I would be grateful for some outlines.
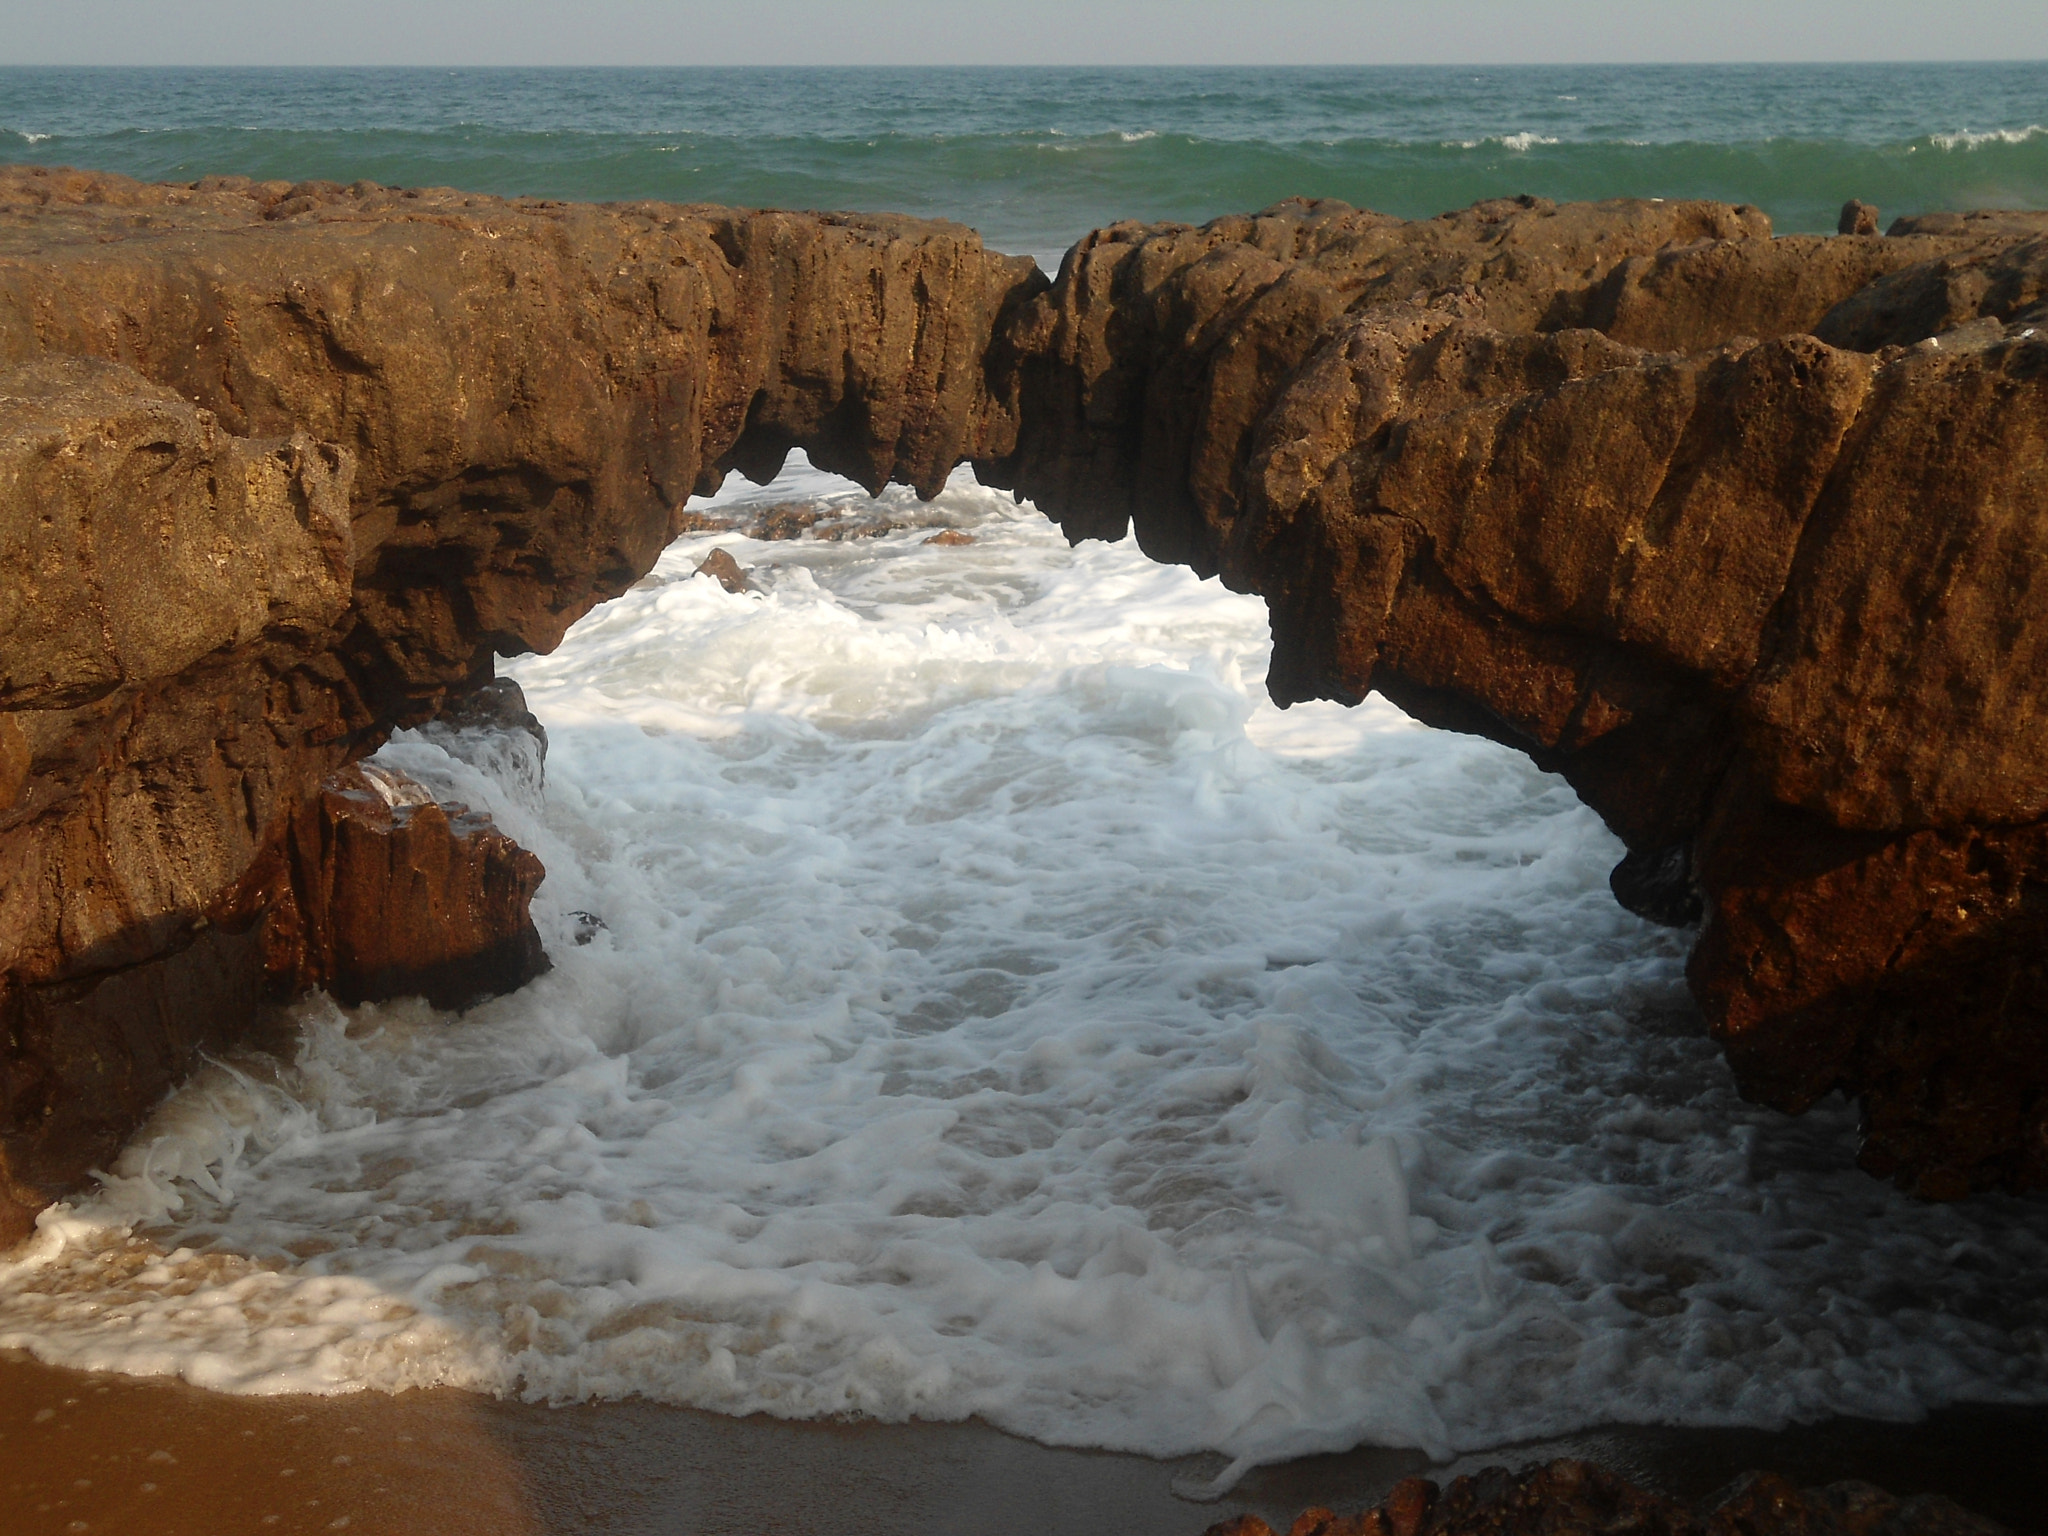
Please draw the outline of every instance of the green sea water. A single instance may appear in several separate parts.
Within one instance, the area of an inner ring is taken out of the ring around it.
[[[1975,65],[1469,68],[242,70],[0,69],[0,160],[84,166],[162,180],[228,172],[271,178],[451,185],[490,193],[900,211],[967,221],[999,249],[1054,254],[1091,227],[1122,218],[1197,220],[1298,195],[1327,196],[1413,218],[1498,195],[1703,197],[1760,204],[1782,232],[1831,230],[1842,201],[1860,196],[1893,215],[1969,207],[2048,206],[2048,62]]]

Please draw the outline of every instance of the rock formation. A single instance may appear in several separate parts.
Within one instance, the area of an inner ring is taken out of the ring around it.
[[[1420,1477],[1400,1482],[1377,1507],[1348,1516],[1318,1508],[1301,1513],[1288,1536],[1564,1536],[1568,1533],[1610,1533],[1614,1536],[2004,1536],[2005,1529],[1935,1494],[1898,1499],[1869,1484],[1852,1482],[1804,1491],[1776,1474],[1751,1473],[1698,1513],[1636,1486],[1615,1473],[1583,1461],[1563,1459],[1515,1473],[1496,1466],[1452,1482],[1446,1489]],[[1206,1536],[1275,1536],[1265,1521],[1249,1514],[1211,1527]]]
[[[515,920],[538,872],[477,828],[386,805],[337,771],[488,683],[494,654],[552,649],[577,617],[642,576],[729,467],[765,480],[793,445],[873,489],[892,479],[934,494],[957,462],[1032,498],[1074,538],[1122,535],[1269,602],[1277,700],[1385,694],[1426,721],[1506,740],[1567,777],[1628,844],[1616,894],[1660,921],[1705,917],[1691,980],[1747,1091],[1792,1110],[1837,1087],[1864,1098],[1867,1165],[1933,1194],[2048,1184],[2043,733],[2044,361],[2028,321],[2048,289],[2048,222],[2018,214],[1907,220],[1888,234],[1776,239],[1755,210],[1713,204],[1496,202],[1420,223],[1300,201],[1202,227],[1114,225],[1077,245],[1054,282],[952,224],[650,205],[604,207],[217,178],[181,187],[23,168],[0,181],[0,1240],[92,1164],[194,1057],[244,1027],[269,974],[351,988],[346,975],[424,976],[439,959],[383,956],[351,925],[353,904],[430,864],[496,925],[499,980],[536,963]],[[329,867],[367,815],[384,851]]]
[[[328,777],[491,678],[492,654],[552,649],[575,618],[640,577],[685,523],[685,500],[736,465],[765,479],[799,441],[822,463],[876,487],[893,478],[934,493],[956,463],[1005,430],[981,366],[1005,302],[1038,276],[1029,260],[991,255],[966,229],[901,220],[506,202],[457,194],[220,182],[153,188],[114,177],[28,169],[0,171],[0,752],[0,1240],[113,1151],[180,1074],[249,1027],[269,977],[364,995],[409,981],[447,1002],[535,964],[524,907],[539,870],[501,838],[424,808],[383,813],[360,783]],[[450,943],[496,934],[463,972],[446,946],[399,952],[361,904],[410,891],[427,905],[412,916]]]
[[[1132,525],[1146,550],[1265,597],[1273,619],[1275,700],[1386,696],[1426,722],[1506,741],[1567,778],[1629,846],[1614,887],[1625,904],[1662,922],[1706,916],[1690,980],[1747,1093],[1795,1113],[1836,1088],[1864,1101],[1864,1166],[1936,1196],[2048,1182],[2048,710],[2048,336],[2036,336],[2048,266],[2037,220],[1939,221],[1937,232],[1772,240],[1746,210],[1687,204],[1550,206],[1520,201],[1408,225],[1325,204],[1293,204],[1200,228],[1115,226],[1075,248],[1057,286],[1018,309],[1006,357],[1022,429],[1016,449],[979,472],[1034,499],[1075,535],[1115,537]]]
[[[416,995],[449,1010],[514,990],[549,967],[528,906],[545,873],[538,859],[465,805],[439,805],[423,787],[387,769],[353,764],[332,774],[295,810],[284,836],[259,858],[230,904],[262,922],[265,972],[273,993],[289,997],[322,988],[345,1004]]]

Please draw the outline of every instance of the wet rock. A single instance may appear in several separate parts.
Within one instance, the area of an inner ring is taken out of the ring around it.
[[[1852,199],[1844,204],[1838,220],[1837,233],[1843,235],[1875,235],[1880,233],[1880,210],[1874,205],[1860,200]]]
[[[696,568],[696,574],[715,579],[728,593],[739,594],[749,589],[747,574],[727,549],[714,549]]]
[[[202,1056],[232,1046],[257,1014],[265,997],[262,937],[246,922],[237,929],[217,924],[194,925],[138,963],[89,971],[73,978],[30,984],[0,973],[0,1208],[0,1251],[29,1235],[39,1209],[75,1190],[89,1169],[110,1166],[123,1144],[171,1086],[199,1066]]]
[[[783,503],[766,508],[751,516],[742,526],[749,536],[766,541],[789,541],[804,538],[814,526],[829,515],[824,509],[801,503]]]
[[[283,843],[259,869],[244,904],[261,912],[266,969],[275,995],[288,996],[322,988],[347,1005],[417,995],[444,1009],[460,1009],[516,989],[549,967],[530,913],[531,898],[546,874],[538,859],[500,832],[487,817],[459,804],[439,805],[421,785],[388,769],[363,763],[333,773],[294,817]]]
[[[814,528],[813,537],[824,542],[841,542],[862,540],[881,536],[899,530],[903,525],[886,519],[857,517],[841,520],[831,524]]]
[[[543,809],[548,738],[544,726],[527,707],[522,689],[512,677],[494,677],[470,690],[452,693],[435,718],[419,728],[422,738],[440,747],[452,757],[472,765],[506,789],[524,808],[538,813]]]
[[[1610,886],[1620,906],[1646,919],[1664,926],[1683,927],[1699,922],[1705,907],[1693,877],[1690,846],[1681,842],[1661,849],[1629,851],[1610,873]]]
[[[530,737],[544,759],[548,744],[545,728],[527,706],[523,691],[515,679],[501,676],[490,679],[473,690],[453,695],[432,724],[446,731],[463,732],[518,732]]]
[[[962,547],[974,544],[976,540],[973,535],[958,529],[946,529],[923,540],[923,545],[947,547]]]

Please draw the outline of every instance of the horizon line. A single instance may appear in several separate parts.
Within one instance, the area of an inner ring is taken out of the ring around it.
[[[1455,71],[1472,70],[1803,68],[1859,68],[2016,67],[2048,64],[2048,56],[2024,58],[1776,59],[1647,60],[1591,59],[1561,61],[1417,61],[1240,63],[1219,61],[1159,63],[1003,63],[978,61],[903,63],[806,63],[747,61],[704,63],[591,62],[571,63],[358,61],[351,63],[281,62],[185,62],[171,63],[95,62],[68,60],[0,61],[0,71],[51,69],[159,71],[218,70],[333,72],[368,69],[396,70],[657,71],[778,70],[819,72],[983,70],[989,71],[1274,70],[1312,71],[1402,69]]]

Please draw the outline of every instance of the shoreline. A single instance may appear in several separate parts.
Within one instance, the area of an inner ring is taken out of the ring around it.
[[[1198,1536],[1212,1523],[1253,1512],[1283,1531],[1304,1507],[1367,1508],[1405,1476],[1445,1482],[1488,1465],[1524,1466],[1570,1455],[1600,1462],[1655,1492],[1696,1503],[1754,1467],[1778,1472],[1807,1487],[1858,1477],[1901,1495],[1937,1491],[2025,1536],[2048,1505],[2047,1408],[1951,1407],[1916,1425],[1840,1419],[1781,1431],[1610,1426],[1432,1464],[1421,1453],[1367,1448],[1259,1468],[1217,1503],[1188,1502],[1171,1492],[1175,1478],[1214,1475],[1216,1457],[1160,1461],[1124,1453],[1044,1447],[975,1422],[894,1424],[743,1419],[637,1401],[550,1408],[447,1390],[250,1399],[213,1394],[177,1380],[109,1376],[46,1366],[17,1351],[0,1351],[0,1487],[14,1536],[148,1528],[158,1536],[346,1530],[353,1536],[434,1531],[439,1536],[562,1536],[594,1530],[640,1536],[800,1533],[985,1536],[1090,1530],[1126,1536]]]

